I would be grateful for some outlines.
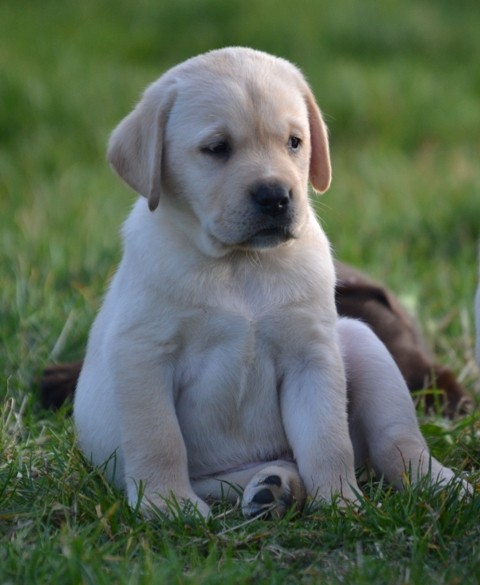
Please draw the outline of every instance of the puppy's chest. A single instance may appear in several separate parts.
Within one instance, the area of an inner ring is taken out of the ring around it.
[[[281,429],[278,392],[283,368],[281,346],[282,330],[271,316],[254,316],[239,312],[203,309],[190,319],[184,346],[180,354],[176,369],[175,384],[177,411],[187,444],[191,446],[207,442],[209,436],[219,437],[224,436],[239,442],[238,448],[243,441],[250,443],[254,436],[256,444],[269,443],[283,433]]]
[[[241,402],[248,398],[247,394],[256,392],[258,386],[268,386],[270,391],[275,390],[281,364],[282,327],[278,320],[270,316],[261,316],[242,311],[202,308],[189,318],[178,361],[176,375],[176,389],[180,399],[186,395],[191,402],[204,398],[209,401],[218,394],[217,398],[228,401],[228,394],[233,402]]]
[[[192,416],[206,406],[209,410],[214,403],[214,415],[223,414],[227,419],[233,412],[240,425],[245,428],[241,417],[251,418],[249,411],[254,404],[258,412],[277,409],[279,391],[285,370],[297,359],[301,359],[305,333],[312,325],[312,295],[305,284],[273,274],[268,279],[260,277],[255,270],[250,276],[228,280],[229,286],[210,287],[215,292],[206,303],[207,294],[200,294],[198,298],[204,301],[196,305],[192,304],[182,312],[179,328],[182,332],[175,370],[175,391],[179,408]]]

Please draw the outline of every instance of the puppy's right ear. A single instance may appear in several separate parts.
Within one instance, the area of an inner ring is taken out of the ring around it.
[[[155,210],[159,203],[161,187],[162,156],[165,126],[175,97],[174,85],[167,78],[162,77],[148,88],[135,108],[114,130],[110,138],[107,157],[112,167],[127,184],[138,193],[148,199],[148,204],[151,211]]]

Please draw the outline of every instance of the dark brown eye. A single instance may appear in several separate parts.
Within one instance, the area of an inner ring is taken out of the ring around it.
[[[301,139],[295,136],[290,136],[289,140],[288,141],[288,146],[289,150],[293,153],[296,153],[300,149],[302,141]]]
[[[226,141],[224,140],[208,144],[201,148],[202,153],[206,154],[215,158],[224,159],[228,158],[231,153],[231,148],[230,144]]]

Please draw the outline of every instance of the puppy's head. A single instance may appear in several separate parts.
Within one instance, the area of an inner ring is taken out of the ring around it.
[[[211,245],[219,250],[265,248],[279,245],[299,237],[308,216],[308,180],[316,191],[323,192],[329,187],[331,176],[327,131],[311,91],[299,70],[287,61],[251,49],[230,48],[213,51],[189,60],[173,68],[148,88],[136,108],[113,132],[109,147],[109,159],[116,172],[136,191],[147,198],[150,209],[175,207],[190,216],[189,229],[197,229]]]

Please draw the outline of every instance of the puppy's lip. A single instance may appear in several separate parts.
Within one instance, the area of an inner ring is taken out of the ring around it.
[[[276,227],[272,227],[260,229],[250,237],[239,244],[240,248],[258,249],[259,248],[268,248],[278,246],[296,238],[295,234],[287,227],[278,226]]]
[[[289,238],[293,237],[289,229],[285,227],[271,227],[262,229],[255,233],[253,237],[266,237],[273,236],[278,237],[278,236],[282,237]]]

